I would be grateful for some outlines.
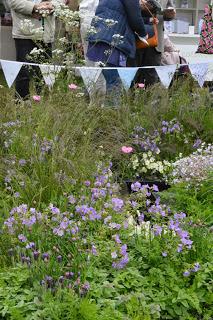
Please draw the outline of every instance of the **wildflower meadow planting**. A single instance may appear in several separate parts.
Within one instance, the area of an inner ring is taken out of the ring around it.
[[[13,85],[9,90],[1,77],[0,98],[0,320],[139,320],[169,319],[176,320],[213,320],[213,255],[212,250],[213,222],[212,217],[213,201],[213,130],[212,95],[207,87],[201,88],[189,73],[182,75],[175,73],[173,82],[167,90],[161,83],[148,88],[142,82],[127,91],[123,89],[121,97],[114,96],[107,104],[99,94],[89,99],[90,86],[85,86],[78,72],[73,69],[73,65],[81,65],[82,53],[79,43],[79,16],[66,8],[62,10],[55,8],[55,15],[67,26],[66,33],[72,28],[72,41],[66,37],[60,38],[53,51],[52,66],[63,64],[50,91],[43,83],[40,95],[35,89],[35,78],[31,83],[29,100],[16,100]],[[34,48],[30,54],[33,62],[44,63],[42,50]],[[25,20],[21,28],[30,28],[29,21]],[[108,25],[116,22],[107,18]],[[50,80],[46,74],[46,83]]]
[[[15,104],[13,90],[2,86],[0,90],[1,100],[0,138],[1,148],[0,177],[1,181],[0,204],[0,311],[1,319],[19,320],[24,319],[103,319],[107,320],[124,319],[212,319],[212,175],[213,159],[212,132],[213,125],[211,96],[206,88],[200,89],[191,79],[176,83],[168,90],[158,85],[151,88],[136,88],[133,94],[124,94],[119,108],[108,108],[89,103],[83,84],[76,79],[71,80],[65,77],[58,80],[51,92],[44,91],[40,96],[32,96],[31,105],[24,103]],[[167,188],[160,188],[163,181]]]

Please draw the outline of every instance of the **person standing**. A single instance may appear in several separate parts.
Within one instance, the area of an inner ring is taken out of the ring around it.
[[[79,7],[80,24],[80,28],[81,38],[83,49],[84,54],[85,64],[88,67],[95,67],[98,65],[97,62],[92,61],[87,57],[88,41],[87,39],[88,35],[91,25],[92,19],[94,18],[96,9],[98,5],[99,1],[100,0],[81,0]],[[91,105],[94,103],[101,105],[103,105],[106,92],[106,82],[103,74],[101,72],[98,78],[95,83],[91,83],[90,87],[89,85],[88,92],[90,97],[90,101]]]
[[[136,54],[134,58],[127,61],[127,66],[131,67],[136,66],[140,67],[147,66],[157,66],[161,65],[161,57],[164,50],[164,21],[169,21],[175,19],[176,12],[172,0],[155,0],[161,5],[161,9],[157,12],[156,16],[158,21],[157,27],[158,35],[158,46],[154,48],[152,47],[148,47],[144,49],[137,49]],[[154,68],[139,69],[136,75],[135,79],[135,83],[143,83],[147,86],[153,85],[159,81],[159,79],[156,71]],[[143,7],[143,1],[146,4],[147,1],[141,0],[141,7]]]
[[[12,34],[15,42],[16,54],[16,60],[22,62],[32,62],[28,56],[34,48],[41,49],[44,51],[45,58],[51,57],[51,52],[52,42],[54,41],[55,25],[55,18],[52,13],[54,9],[53,4],[49,1],[38,2],[33,0],[7,0],[11,10],[13,23]],[[26,100],[29,98],[29,88],[30,76],[28,66],[23,66],[20,71],[16,79],[15,90],[16,88],[16,98]],[[39,67],[34,67],[34,74],[36,78],[41,78],[41,73]],[[38,95],[42,87],[37,83],[36,87]],[[46,12],[45,18],[40,13],[41,11]]]
[[[136,49],[135,42],[136,34],[142,41],[146,42],[147,34],[143,19],[140,13],[139,0],[100,0],[94,17],[92,21],[92,25],[93,31],[88,36],[89,46],[88,44],[87,56],[89,60],[96,62],[101,62],[102,66],[111,67],[122,67],[126,66],[126,61],[127,57],[134,57]],[[120,79],[117,70],[113,69],[104,69],[102,71],[106,81],[106,88],[108,95],[115,94],[115,99],[113,99],[113,104],[119,103],[120,88]]]

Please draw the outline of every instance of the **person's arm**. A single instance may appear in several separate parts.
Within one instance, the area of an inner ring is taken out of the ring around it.
[[[143,18],[141,15],[141,11],[140,7],[139,2],[138,0],[123,0],[124,7],[126,12],[129,25],[131,29],[135,32],[141,37],[146,37],[147,34]]]
[[[15,11],[25,15],[32,15],[34,9],[35,3],[31,1],[23,0],[8,0],[8,3],[11,9],[13,9]]]
[[[49,11],[53,10],[53,6],[51,2],[47,1],[41,2],[37,4],[36,4],[33,2],[25,0],[8,0],[8,1],[10,8],[19,13],[32,16],[33,15],[38,13],[35,13],[42,9],[46,10],[50,10]]]

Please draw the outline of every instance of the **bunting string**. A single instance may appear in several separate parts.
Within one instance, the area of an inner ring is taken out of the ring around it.
[[[188,66],[192,76],[198,83],[201,88],[206,80],[213,81],[213,59],[206,59],[205,62],[191,63],[179,64],[175,65],[155,66],[131,67],[100,67],[74,66],[70,69],[78,71],[89,93],[92,89],[97,81],[103,69],[112,70],[116,69],[118,73],[125,90],[128,91],[135,76],[136,72],[140,69],[155,69],[157,73],[162,84],[167,88],[168,88],[171,82],[176,71],[182,66]],[[57,76],[61,70],[66,68],[65,66],[49,64],[43,64],[24,62],[11,61],[7,60],[0,59],[0,64],[2,68],[8,87],[11,87],[17,76],[22,66],[35,66],[39,67],[43,76],[45,82],[50,89],[54,84]]]

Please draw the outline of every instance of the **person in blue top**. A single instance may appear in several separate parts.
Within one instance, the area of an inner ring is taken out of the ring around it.
[[[88,34],[88,45],[87,56],[89,60],[96,62],[101,62],[102,66],[113,67],[125,67],[127,58],[135,56],[136,48],[135,43],[136,35],[142,41],[146,42],[147,36],[147,32],[140,9],[139,0],[100,0],[96,10],[95,15],[92,21],[91,28]],[[107,93],[119,92],[118,88],[120,85],[120,79],[117,70],[111,69],[103,69],[103,73],[106,80],[106,87]],[[117,96],[114,101],[114,102],[119,100]]]

